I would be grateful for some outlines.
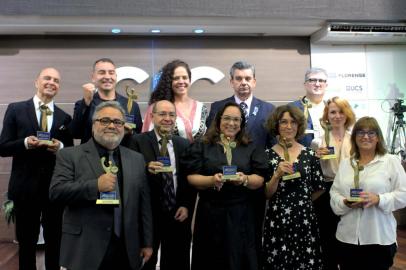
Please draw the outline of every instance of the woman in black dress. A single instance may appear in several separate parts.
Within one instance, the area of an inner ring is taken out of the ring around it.
[[[249,194],[263,185],[263,176],[266,172],[267,168],[264,151],[255,147],[249,140],[244,130],[245,124],[245,117],[239,106],[234,103],[227,103],[217,114],[209,130],[201,142],[195,142],[188,150],[182,160],[184,168],[188,175],[188,182],[199,190],[199,202],[197,207],[193,241],[192,270],[258,270],[258,265],[255,244],[255,231],[253,211],[253,206]],[[236,176],[234,180],[223,181],[223,167],[228,165],[235,166]]]
[[[263,270],[278,269],[310,269],[315,270],[322,269],[321,254],[317,221],[313,205],[313,200],[320,196],[324,189],[322,173],[319,160],[315,155],[314,151],[298,143],[297,139],[304,133],[304,117],[302,112],[296,107],[285,105],[277,108],[273,113],[267,123],[271,134],[278,137],[278,144],[267,150],[271,178],[265,187],[265,194],[269,200],[264,223],[263,248]]]

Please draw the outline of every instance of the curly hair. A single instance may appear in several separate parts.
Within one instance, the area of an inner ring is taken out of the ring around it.
[[[277,107],[269,117],[266,123],[266,126],[270,134],[275,137],[279,135],[279,122],[282,118],[284,113],[288,111],[289,114],[298,124],[296,136],[295,135],[296,140],[301,138],[304,135],[306,126],[305,125],[305,119],[302,111],[298,108],[294,106],[288,105],[284,105]]]
[[[234,102],[228,102],[216,113],[215,117],[206,133],[203,138],[203,142],[207,144],[214,144],[220,141],[220,135],[221,133],[220,128],[221,118],[223,115],[225,110],[229,107],[235,107],[239,109],[241,115],[241,119],[240,130],[236,135],[235,140],[239,145],[247,145],[250,141],[250,140],[245,130],[246,123],[245,122],[245,117],[244,113],[238,104]]]
[[[159,100],[167,100],[173,102],[175,101],[174,93],[172,87],[173,75],[176,68],[180,67],[184,67],[188,74],[190,81],[191,77],[191,71],[188,64],[186,62],[179,60],[173,60],[165,65],[161,70],[161,75],[159,81],[154,90],[151,94],[149,101],[149,106]]]

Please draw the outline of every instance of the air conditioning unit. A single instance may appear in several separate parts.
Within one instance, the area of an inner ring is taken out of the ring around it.
[[[406,23],[358,23],[330,22],[323,28],[311,35],[311,42],[314,44],[335,44],[339,45],[350,44],[406,44]]]

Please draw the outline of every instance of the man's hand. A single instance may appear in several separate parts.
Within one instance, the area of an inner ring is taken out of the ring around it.
[[[156,170],[158,170],[162,169],[163,165],[161,162],[156,161],[152,161],[148,163],[148,171],[153,174],[157,174]]]
[[[40,146],[40,142],[37,137],[33,136],[29,136],[28,138],[27,136],[27,141],[28,149],[34,149]]]
[[[151,257],[153,252],[153,249],[149,247],[144,247],[146,248],[142,248],[141,251],[140,255],[143,259],[144,263],[148,261]]]
[[[48,143],[46,144],[47,148],[47,150],[54,153],[58,151],[60,147],[60,141],[56,139],[52,139],[52,143]]]
[[[87,83],[83,85],[82,84],[83,92],[83,97],[86,105],[89,106],[92,100],[93,100],[93,96],[96,90],[96,88],[94,84],[92,83]]]
[[[105,173],[98,178],[98,188],[99,192],[107,192],[115,190],[115,184],[117,180],[117,176],[113,174],[109,173]]]
[[[175,214],[175,220],[180,221],[178,222],[182,222],[188,218],[188,209],[185,207],[179,207]]]

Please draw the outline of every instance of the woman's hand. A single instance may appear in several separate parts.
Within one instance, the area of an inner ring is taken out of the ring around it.
[[[217,173],[212,176],[212,180],[214,185],[214,188],[218,191],[220,191],[224,183],[224,180],[222,179],[222,175],[221,173]]]
[[[361,208],[364,206],[364,202],[361,201],[357,202],[347,201],[349,200],[345,199],[343,201],[346,206],[352,209]]]
[[[234,180],[231,181],[233,184],[237,186],[240,185],[244,184],[244,183],[247,179],[248,176],[241,172],[237,172],[238,178]]]
[[[374,206],[379,204],[380,199],[379,195],[376,194],[371,192],[360,192],[360,197],[363,198],[363,206],[366,208]]]
[[[279,178],[283,176],[285,174],[293,174],[295,172],[293,168],[293,165],[287,161],[283,161],[281,162],[280,162],[276,171],[275,172],[276,177]]]
[[[316,152],[316,156],[320,158],[321,156],[328,155],[329,153],[329,149],[326,147],[321,147],[317,149]]]

